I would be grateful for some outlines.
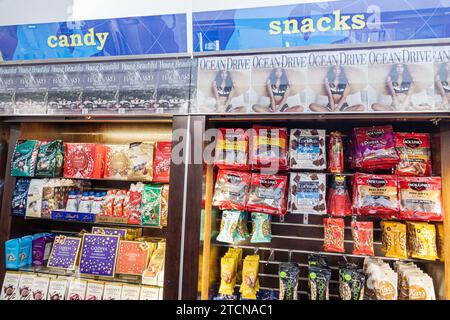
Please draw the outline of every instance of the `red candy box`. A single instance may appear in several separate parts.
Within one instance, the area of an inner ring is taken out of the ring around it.
[[[172,142],[157,142],[155,146],[154,162],[153,167],[153,182],[169,183],[170,173],[171,158]]]
[[[102,144],[86,143],[65,143],[64,172],[64,177],[67,178],[90,179],[98,179],[103,177],[105,154],[105,148]]]

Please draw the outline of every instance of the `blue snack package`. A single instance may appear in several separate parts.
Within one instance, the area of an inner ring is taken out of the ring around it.
[[[6,269],[18,269],[19,267],[19,255],[20,243],[20,239],[11,239],[5,242],[5,255]]]
[[[32,243],[33,237],[31,236],[25,236],[21,238],[20,237],[19,248],[19,268],[21,268],[32,264]]]
[[[18,178],[13,192],[12,199],[11,214],[15,216],[25,216],[26,210],[27,199],[29,186],[30,184],[30,179],[20,178]]]

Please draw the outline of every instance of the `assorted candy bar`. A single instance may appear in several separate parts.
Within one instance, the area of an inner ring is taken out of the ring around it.
[[[288,147],[287,137],[288,137],[286,128],[255,126],[252,129],[252,135],[250,149],[250,163],[254,169],[272,168],[275,171],[288,169],[287,157]]]
[[[289,200],[289,210],[291,213],[314,214],[319,214],[324,215],[327,213],[326,198],[326,178],[325,174],[307,173],[297,173],[291,172],[290,177]]]
[[[431,156],[430,135],[425,133],[397,133],[396,131],[395,135],[396,149],[400,157],[400,161],[396,167],[396,174],[404,176],[427,176],[431,174]]]
[[[213,205],[218,207],[223,210],[245,210],[248,197],[248,191],[252,174],[244,172],[227,170],[219,170],[215,186],[213,201]]]
[[[286,215],[286,202],[287,180],[287,176],[281,175],[267,175],[254,173],[251,177],[250,190],[247,205],[247,210],[250,212],[257,212],[275,215]]]
[[[244,129],[224,128],[219,128],[216,139],[214,165],[222,169],[247,170],[249,169],[248,152],[248,147],[249,143],[248,134]]]
[[[290,169],[315,170],[326,170],[326,165],[325,130],[309,129],[292,129],[290,136],[290,147],[289,151],[290,161]]]

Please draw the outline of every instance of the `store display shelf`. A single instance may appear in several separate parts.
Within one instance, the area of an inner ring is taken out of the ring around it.
[[[78,180],[88,181],[103,182],[107,182],[128,183],[136,183],[141,182],[145,184],[165,184],[161,182],[147,181],[143,180],[127,179],[120,179],[100,178],[78,178],[58,177],[54,177],[59,179]],[[38,179],[47,179],[44,177],[15,177],[13,178]]]
[[[3,122],[17,123],[15,122],[109,122],[138,122],[161,123],[165,122],[171,124],[174,114],[122,114],[99,114],[93,113],[83,114],[50,114],[18,115],[1,115],[0,118]]]

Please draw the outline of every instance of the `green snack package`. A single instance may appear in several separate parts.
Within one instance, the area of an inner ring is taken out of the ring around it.
[[[309,266],[309,279],[308,284],[310,291],[310,300],[329,300],[329,285],[331,277],[331,269],[315,266]]]
[[[279,268],[279,300],[298,300],[298,288],[299,268],[297,264],[293,263],[280,263]]]
[[[339,266],[339,292],[341,300],[363,300],[364,296],[364,292],[365,276],[362,270],[358,269],[356,265],[347,264]]]
[[[39,140],[18,140],[15,146],[12,158],[11,171],[11,175],[17,177],[33,177],[35,172],[37,156],[39,145]]]
[[[220,242],[228,243],[233,244],[235,240],[235,233],[238,228],[238,223],[241,215],[240,211],[226,210],[222,212],[222,216],[219,235],[217,236],[216,240]]]
[[[162,185],[151,185],[149,184],[144,186],[142,197],[142,211],[141,224],[151,226],[160,226],[161,224],[160,218],[161,210]]]
[[[62,140],[47,140],[47,141],[41,141],[38,151],[36,168],[35,177],[57,177],[61,176],[62,172],[63,163]]]
[[[243,241],[244,241],[249,237],[247,225],[248,221],[248,216],[246,212],[240,212],[239,218],[238,220],[237,227],[234,234],[234,241],[235,243]]]
[[[270,243],[272,238],[271,231],[271,226],[270,222],[271,216],[267,214],[259,213],[251,213],[252,221],[252,231],[250,243]]]

